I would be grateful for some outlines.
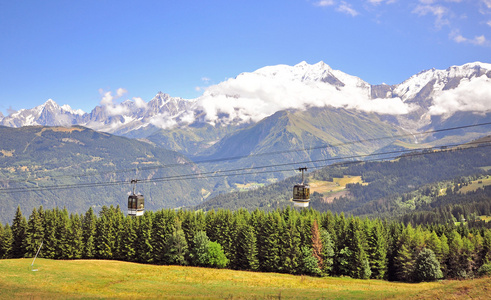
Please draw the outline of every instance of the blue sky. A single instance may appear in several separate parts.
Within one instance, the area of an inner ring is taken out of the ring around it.
[[[193,98],[200,96],[204,88],[244,72],[250,72],[268,65],[285,64],[294,65],[304,60],[311,64],[323,61],[333,68],[358,77],[372,84],[386,83],[396,84],[423,70],[434,68],[440,69],[475,61],[491,63],[491,0],[371,0],[349,1],[325,0],[319,1],[299,0],[159,1],[50,1],[2,0],[0,4],[0,111],[5,115],[13,110],[36,107],[49,99],[88,112],[100,103],[103,94],[109,91],[116,93],[119,88],[127,91],[120,100],[139,97],[148,102],[159,90],[176,97]]]

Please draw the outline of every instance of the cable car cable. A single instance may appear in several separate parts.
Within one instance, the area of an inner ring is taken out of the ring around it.
[[[278,164],[267,166],[261,166],[246,168],[208,172],[197,174],[189,174],[139,180],[139,181],[149,183],[182,180],[211,178],[233,176],[239,176],[252,174],[275,173],[290,171],[294,171],[292,169],[278,170],[272,170],[257,172],[253,172],[237,174],[227,174],[203,176],[203,174],[212,174],[230,172],[236,172],[246,170],[261,169],[291,165],[306,164],[311,164],[315,162],[338,160],[348,159],[372,156],[376,156],[392,154],[398,154],[399,156],[388,158],[360,161],[353,161],[340,163],[336,163],[335,166],[357,163],[366,163],[374,161],[382,161],[395,158],[400,157],[400,154],[409,153],[404,156],[407,157],[436,153],[440,153],[451,150],[453,149],[443,150],[436,152],[413,153],[417,151],[431,150],[456,146],[462,146],[462,144],[453,144],[451,145],[442,145],[435,147],[431,147],[393,151],[345,157],[339,157],[309,161]],[[91,187],[102,187],[125,184],[129,183],[125,180],[123,181],[119,181],[92,183],[83,183],[60,185],[43,186],[27,188],[6,188],[0,189],[0,193],[34,192],[36,191],[51,190]],[[476,144],[477,146],[469,148],[461,148],[464,149],[471,149],[491,146],[491,144],[487,145],[485,144],[491,142],[475,142],[464,144],[467,145],[471,145]],[[314,169],[323,168],[328,166],[313,166]]]
[[[165,165],[148,167],[126,169],[102,171],[96,171],[89,174],[69,175],[64,175],[54,176],[50,178],[76,178],[92,176],[96,175],[109,174],[124,173],[132,171],[141,171],[158,169],[169,168],[194,164],[199,164],[225,161],[251,157],[272,155],[296,152],[316,150],[326,148],[335,148],[359,143],[370,142],[387,139],[435,133],[454,130],[476,127],[491,125],[491,122],[488,122],[471,125],[466,125],[454,127],[432,130],[416,133],[412,133],[390,136],[346,142],[334,144],[326,144],[310,147],[294,149],[276,151],[238,156],[213,159],[204,160],[195,162],[191,161],[183,163],[177,163]],[[8,182],[25,182],[29,179],[16,179],[15,180],[11,180]]]

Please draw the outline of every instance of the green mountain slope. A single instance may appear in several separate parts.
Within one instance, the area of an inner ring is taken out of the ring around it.
[[[199,169],[181,154],[137,141],[75,126],[70,128],[56,127],[30,127],[16,128],[0,127],[0,183],[2,202],[0,209],[0,222],[7,222],[19,204],[23,211],[29,212],[35,207],[42,205],[47,208],[66,206],[72,212],[84,212],[90,207],[99,208],[104,205],[119,205],[125,209],[128,192],[132,190],[129,182],[132,178],[149,180],[185,174],[199,174]],[[138,184],[137,191],[145,194],[146,208],[154,210],[164,208],[194,205],[203,200],[203,196],[211,189],[211,185],[204,179],[155,182]],[[71,185],[89,184],[87,188],[58,189],[66,184]],[[106,185],[97,188],[94,184],[111,182],[128,182],[128,184]],[[35,189],[44,186],[52,187],[44,190]],[[20,191],[8,192],[13,188],[20,188]],[[30,192],[21,192],[27,188]]]
[[[179,152],[187,156],[194,156],[204,151],[226,135],[240,128],[239,126],[215,126],[205,123],[198,123],[180,128],[180,127],[169,129],[161,129],[146,137],[145,139],[163,148]]]
[[[409,154],[392,161],[374,162],[362,162],[354,164],[342,164],[329,166],[317,171],[311,172],[308,176],[308,181],[328,181],[333,182],[333,178],[360,176],[363,183],[348,184],[342,193],[337,193],[339,189],[332,188],[324,193],[312,193],[310,206],[321,211],[330,210],[336,212],[344,212],[357,215],[388,213],[404,213],[417,207],[410,204],[411,198],[402,198],[403,194],[409,193],[427,185],[450,180],[464,176],[481,176],[488,173],[491,165],[491,158],[489,154],[489,139],[484,138],[476,142],[482,141],[481,147],[469,147],[465,145],[444,151],[429,151]],[[257,208],[272,209],[288,205],[292,205],[291,198],[292,189],[294,184],[301,181],[300,176],[295,176],[268,186],[248,191],[223,194],[213,198],[198,206],[204,210],[220,208],[235,209],[242,207],[253,209]],[[434,199],[425,199],[429,201],[436,200],[436,194]],[[335,185],[340,183],[331,183]]]
[[[266,166],[291,163],[291,166],[272,168],[267,170],[278,170],[288,168],[295,170],[295,162],[309,167],[326,165],[326,159],[342,156],[348,156],[368,154],[395,141],[392,137],[403,133],[400,129],[383,121],[375,114],[356,113],[342,109],[324,108],[313,108],[306,111],[281,111],[249,127],[235,132],[226,136],[199,156],[195,157],[195,161],[218,161],[208,164],[208,168],[216,170]],[[227,184],[241,183],[249,181],[264,183],[273,180],[281,179],[294,174],[290,172],[280,173],[274,173],[251,175],[245,177],[229,178]],[[233,160],[225,160],[228,158],[236,158]]]

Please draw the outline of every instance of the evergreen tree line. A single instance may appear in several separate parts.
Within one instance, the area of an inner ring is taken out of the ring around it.
[[[103,207],[97,216],[91,208],[83,215],[70,213],[65,209],[45,210],[41,207],[33,210],[28,219],[24,217],[19,207],[11,224],[0,225],[0,258],[34,257],[42,240],[43,244],[39,257],[54,259],[110,259],[164,265],[185,265],[295,274],[303,274],[317,276],[347,276],[365,279],[371,278],[412,282],[429,281],[441,278],[466,278],[483,275],[491,275],[491,230],[487,228],[471,228],[451,224],[419,226],[377,219],[365,219],[309,209],[298,211],[289,207],[268,212],[257,210],[252,212],[242,209],[235,211],[226,210],[210,211],[170,210],[148,211],[141,217],[126,217],[119,207]]]

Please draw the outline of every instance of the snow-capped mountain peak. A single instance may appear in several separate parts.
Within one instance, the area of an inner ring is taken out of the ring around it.
[[[418,125],[432,115],[443,115],[448,116],[458,111],[489,111],[491,107],[489,97],[491,93],[491,64],[476,62],[458,66],[452,66],[444,70],[432,69],[420,72],[400,84],[390,86],[385,84],[371,85],[359,78],[334,69],[322,61],[311,65],[304,61],[293,66],[283,65],[267,66],[252,72],[244,72],[233,78],[207,88],[201,97],[187,100],[160,92],[148,102],[138,98],[117,103],[105,103],[94,108],[89,115],[80,110],[75,111],[67,105],[60,106],[51,99],[32,109],[23,109],[0,119],[0,124],[15,127],[30,125],[69,125],[76,124],[111,133],[125,134],[137,129],[154,127],[165,128],[199,122],[207,122],[213,124],[222,124],[256,122],[281,110],[328,106],[397,116],[410,119]]]

